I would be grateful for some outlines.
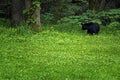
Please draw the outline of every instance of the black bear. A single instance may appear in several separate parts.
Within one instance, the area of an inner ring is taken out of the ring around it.
[[[95,34],[98,34],[99,30],[100,32],[100,27],[98,23],[88,22],[90,23],[86,23],[82,24],[82,30],[87,30],[88,35],[89,34],[93,34],[91,35]]]

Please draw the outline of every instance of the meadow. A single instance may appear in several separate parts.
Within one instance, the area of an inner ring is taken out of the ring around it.
[[[97,35],[90,35],[86,34],[86,32],[81,30],[81,26],[69,26],[63,27],[63,25],[43,25],[43,31],[39,33],[33,33],[29,30],[20,26],[22,28],[7,28],[1,25],[0,28],[0,80],[120,80],[120,29],[102,26],[101,29],[100,33]]]

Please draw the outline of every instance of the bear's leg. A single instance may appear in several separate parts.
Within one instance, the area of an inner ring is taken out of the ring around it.
[[[89,30],[87,30],[87,33],[91,35],[93,35],[93,32]]]

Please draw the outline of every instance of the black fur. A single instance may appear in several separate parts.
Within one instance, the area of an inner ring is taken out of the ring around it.
[[[86,23],[82,24],[82,30],[87,30],[87,33],[90,34],[98,34],[100,30],[100,27],[98,23],[97,23],[89,22],[91,23]]]

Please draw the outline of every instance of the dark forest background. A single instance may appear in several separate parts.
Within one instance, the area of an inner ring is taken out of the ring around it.
[[[24,21],[27,22],[29,23],[27,24],[33,23],[37,23],[36,26],[39,26],[37,27],[32,26],[34,27],[33,28],[41,29],[39,27],[42,24],[40,23],[47,24],[55,24],[58,22],[66,22],[66,20],[68,20],[67,22],[74,21],[78,20],[78,22],[83,22],[98,21],[104,25],[106,25],[113,21],[119,21],[120,19],[120,0],[1,0],[0,3],[0,17],[2,18],[9,19],[11,22],[11,26],[15,27],[17,25]],[[37,17],[32,15],[34,15],[37,14]],[[33,20],[34,17],[37,20]],[[39,7],[34,7],[37,6]]]

